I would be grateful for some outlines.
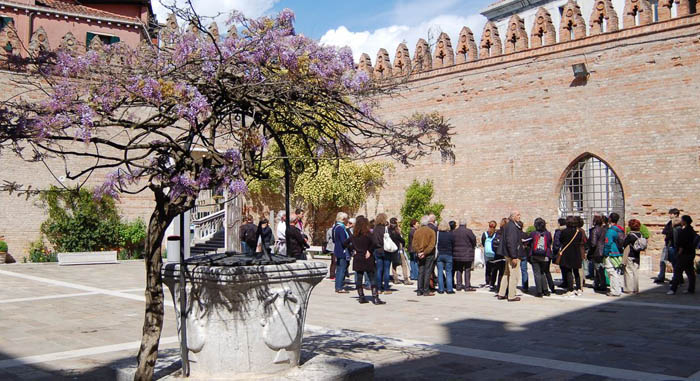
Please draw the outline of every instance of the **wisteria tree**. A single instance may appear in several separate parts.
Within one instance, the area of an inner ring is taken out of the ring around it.
[[[166,228],[176,216],[193,207],[200,189],[226,190],[230,196],[246,192],[246,180],[270,176],[262,162],[269,142],[274,142],[281,159],[288,158],[286,144],[292,138],[304,148],[301,154],[315,162],[336,158],[369,160],[386,156],[405,164],[436,150],[451,158],[450,126],[437,115],[415,115],[404,120],[382,121],[372,113],[378,99],[391,93],[396,84],[372,82],[367,73],[356,69],[350,50],[323,46],[293,30],[293,13],[287,9],[273,18],[249,19],[235,12],[230,19],[231,30],[223,36],[189,9],[174,9],[179,19],[189,20],[189,27],[164,30],[158,47],[146,43],[134,48],[121,44],[97,46],[83,54],[60,51],[23,62],[34,75],[24,85],[30,90],[44,94],[43,100],[33,101],[20,95],[4,102],[0,108],[0,150],[12,151],[29,161],[78,158],[93,163],[76,169],[66,165],[65,178],[78,180],[97,172],[108,173],[98,192],[115,196],[150,191],[156,203],[149,221],[145,252],[146,278],[146,306],[136,379],[152,379],[163,322],[164,304],[161,277],[161,244]],[[23,190],[21,184],[9,183],[5,190]]]

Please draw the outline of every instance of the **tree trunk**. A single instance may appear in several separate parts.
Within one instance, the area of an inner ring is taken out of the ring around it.
[[[173,218],[172,213],[167,213],[164,205],[157,205],[150,218],[146,243],[145,263],[146,267],[146,282],[145,299],[146,305],[141,344],[138,355],[138,367],[135,374],[134,380],[141,381],[148,381],[152,379],[158,352],[158,348],[163,324],[164,310],[164,303],[163,286],[160,272],[162,267],[161,243],[166,230]]]

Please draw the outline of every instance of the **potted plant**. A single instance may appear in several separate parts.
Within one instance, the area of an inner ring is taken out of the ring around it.
[[[8,249],[8,245],[7,244],[4,240],[0,239],[0,264],[4,264],[6,261],[7,253]]]

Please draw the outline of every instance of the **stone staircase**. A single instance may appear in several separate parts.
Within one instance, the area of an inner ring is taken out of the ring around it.
[[[224,230],[220,230],[204,243],[199,243],[195,245],[190,247],[190,256],[196,256],[205,254],[216,253],[217,250],[224,249],[225,243]]]

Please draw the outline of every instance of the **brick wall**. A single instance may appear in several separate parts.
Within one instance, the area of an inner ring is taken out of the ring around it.
[[[39,238],[39,226],[45,219],[45,211],[41,206],[37,198],[29,198],[19,197],[0,191],[0,235],[4,235],[9,247],[9,253],[18,261],[27,254],[30,243]],[[58,159],[50,159],[46,161],[47,166],[42,163],[30,163],[19,158],[10,150],[5,148],[0,151],[0,182],[7,181],[15,181],[26,186],[30,186],[34,189],[46,189],[51,185],[60,185],[53,175],[59,178],[65,175],[65,166],[73,173],[95,164],[93,159],[73,158],[66,163]],[[118,205],[123,216],[128,219],[143,218],[147,223],[154,205],[152,196],[149,191],[136,195],[123,195]],[[6,71],[0,71],[0,88],[3,92],[3,97],[22,92],[20,83],[24,82],[28,77],[24,74]],[[100,184],[108,171],[95,171],[87,180],[86,185],[89,189]],[[37,91],[22,93],[26,99],[35,100],[41,98]],[[75,185],[76,182],[62,180],[67,185]],[[28,149],[24,151],[31,157]],[[84,148],[79,143],[77,148]]]
[[[379,198],[369,202],[362,210],[370,216],[382,211],[398,216],[405,189],[414,179],[432,179],[435,185],[435,198],[446,205],[445,214],[451,216],[467,215],[473,228],[481,232],[490,220],[507,216],[511,209],[518,208],[529,226],[536,217],[546,218],[550,229],[556,225],[560,189],[567,170],[582,155],[593,154],[608,164],[619,177],[624,191],[626,219],[637,218],[656,232],[660,232],[669,208],[676,207],[700,220],[700,118],[700,15],[668,21],[425,72],[410,77],[399,97],[383,100],[380,115],[389,120],[420,112],[440,111],[455,128],[455,165],[441,163],[438,153],[410,168],[398,168]],[[575,83],[571,65],[584,62],[591,74],[586,83]],[[649,243],[652,262],[658,269],[658,256],[663,240],[656,234]]]

